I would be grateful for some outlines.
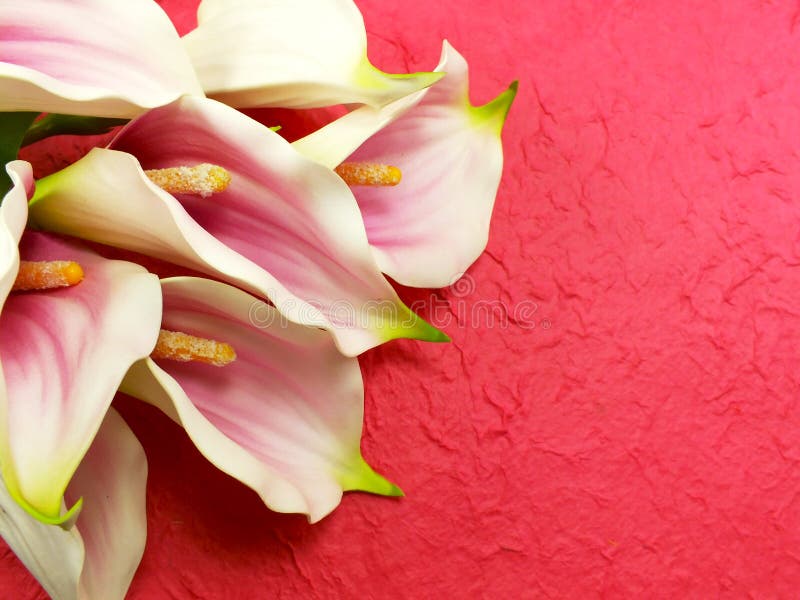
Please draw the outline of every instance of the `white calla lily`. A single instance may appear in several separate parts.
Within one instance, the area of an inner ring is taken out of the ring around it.
[[[135,119],[115,137],[109,149],[96,148],[76,163],[39,181],[30,209],[32,223],[41,228],[147,254],[221,279],[267,298],[293,322],[330,329],[343,352],[352,356],[392,339],[406,338],[442,341],[449,339],[407,308],[375,264],[355,199],[340,177],[301,155],[278,135],[234,109],[209,99],[187,97]],[[203,164],[214,163],[231,174],[230,185],[211,198],[177,192],[173,195],[156,186],[142,170]]]
[[[65,2],[54,0],[0,0],[0,111],[35,111],[106,117],[130,118],[151,108],[166,104],[185,94],[203,94],[181,40],[166,14],[151,0],[85,0]]]
[[[33,190],[31,166],[22,160],[9,163],[6,169],[14,185],[0,204],[0,243],[5,249],[0,274],[0,362],[0,463],[7,492],[30,514],[42,522],[70,527],[82,505],[77,501],[68,513],[63,513],[63,495],[72,476],[84,456],[111,403],[120,382],[131,364],[149,354],[157,339],[161,317],[161,297],[158,279],[139,266],[126,261],[108,260],[76,244],[43,233],[23,231],[27,214],[27,201]],[[67,260],[76,262],[85,274],[83,281],[73,287],[25,292],[11,292],[20,268],[20,258],[36,263]]]
[[[381,106],[433,84],[443,75],[436,73],[387,74],[374,67],[367,58],[367,42],[363,19],[352,0],[203,0],[198,10],[198,27],[182,38],[204,88],[209,96],[235,107],[277,107],[306,108],[353,103]]]
[[[363,384],[357,359],[341,356],[329,332],[288,322],[274,308],[234,287],[205,279],[182,277],[162,280],[165,329],[232,345],[236,359],[220,368],[201,363],[149,358],[133,365],[120,390],[155,405],[184,427],[196,446],[214,465],[255,490],[267,506],[278,512],[305,513],[312,522],[320,519],[338,506],[344,490],[360,490],[395,497],[403,492],[371,469],[361,456],[360,444],[363,416]]]
[[[503,158],[501,131],[507,114],[516,93],[516,82],[486,106],[475,107],[469,102],[468,69],[465,59],[445,41],[438,70],[448,74],[432,87],[380,109],[361,107],[293,144],[300,153],[332,169],[344,161],[392,165],[402,170],[403,180],[396,187],[352,187],[365,223],[369,241],[381,270],[403,285],[418,287],[443,287],[449,285],[474,262],[486,246],[491,215],[502,172]]]

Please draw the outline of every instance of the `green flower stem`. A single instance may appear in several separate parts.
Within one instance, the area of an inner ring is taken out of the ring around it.
[[[0,113],[0,203],[5,193],[12,187],[12,182],[5,169],[7,163],[16,159],[24,137],[29,128],[39,113],[21,112]]]
[[[109,132],[113,128],[127,123],[129,119],[121,119],[68,115],[51,113],[32,124],[25,135],[21,145],[26,146],[45,138],[57,135],[95,135]]]

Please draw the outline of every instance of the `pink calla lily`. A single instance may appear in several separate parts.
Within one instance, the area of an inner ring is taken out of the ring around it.
[[[39,111],[106,117],[132,117],[150,108],[166,104],[185,94],[203,94],[180,38],[166,15],[153,0],[83,0],[66,2],[54,0],[0,0],[0,111]]]
[[[202,0],[198,10],[198,27],[182,38],[207,95],[236,107],[277,107],[306,108],[353,103],[362,103],[378,107],[431,85],[442,76],[437,73],[387,74],[374,67],[367,58],[367,39],[362,16],[352,0]]]
[[[107,414],[89,450],[83,459],[67,489],[66,499],[72,502],[82,497],[84,506],[75,526],[68,530],[36,520],[19,506],[0,479],[0,535],[36,578],[51,597],[57,600],[123,600],[143,554],[146,534],[145,497],[147,466],[144,451],[135,436],[113,407]]]
[[[360,442],[363,414],[363,385],[357,359],[341,356],[328,332],[286,322],[275,309],[244,292],[222,283],[196,278],[175,278],[162,281],[165,329],[232,344],[238,358],[220,369],[204,363],[146,359],[134,365],[120,388],[125,392],[153,404],[183,426],[201,452],[216,466],[255,490],[267,505],[275,511],[305,513],[313,523],[338,506],[343,490],[361,490],[386,495],[402,495],[398,488],[373,471],[361,457]]]
[[[363,216],[369,240],[381,270],[406,286],[439,288],[449,285],[468,269],[485,248],[488,238],[490,219],[502,172],[503,156],[500,133],[516,91],[516,82],[486,106],[473,107],[469,101],[468,68],[464,58],[445,41],[437,72],[447,72],[446,76],[433,86],[381,109],[363,106],[293,144],[301,153],[331,168],[345,161],[394,165],[403,172],[403,180],[395,187],[356,187],[354,192]]]
[[[394,338],[411,338],[442,342],[447,337],[411,312],[380,273],[371,253],[358,207],[348,186],[331,171],[303,157],[276,134],[237,111],[213,100],[185,97],[170,105],[147,113],[124,128],[107,149],[95,149],[73,165],[40,181],[31,208],[32,221],[39,227],[150,255],[221,279],[270,300],[290,321],[331,330],[341,351],[352,356]],[[152,183],[142,170],[193,165],[212,162],[226,169],[232,177],[228,189],[209,198],[180,194],[173,196]]]
[[[79,502],[66,514],[62,514],[62,496],[101,422],[129,365],[150,354],[159,333],[161,310],[160,288],[156,277],[130,262],[107,260],[75,244],[40,233],[27,232],[19,245],[27,214],[27,201],[33,186],[30,164],[17,160],[6,167],[14,185],[0,204],[0,235],[3,251],[0,327],[0,359],[3,368],[0,381],[0,460],[3,478],[10,495],[32,515],[44,522],[70,525],[80,507]],[[36,292],[10,293],[19,265],[20,252],[27,261],[71,260],[80,264],[86,274],[83,282],[73,287]]]

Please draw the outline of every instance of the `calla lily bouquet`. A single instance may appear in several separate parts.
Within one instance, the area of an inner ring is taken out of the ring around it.
[[[501,129],[516,91],[515,83],[484,107],[470,105],[466,61],[445,41],[440,63],[431,73],[386,74],[368,62],[363,20],[352,0],[202,0],[196,29],[181,38],[155,0],[0,0],[0,198],[0,534],[53,598],[123,599],[144,551],[146,462],[142,447],[111,403],[118,390],[156,407],[184,428],[201,453],[215,466],[252,488],[272,511],[305,514],[312,523],[330,513],[349,489],[396,497],[403,492],[365,463],[360,451],[364,389],[356,356],[397,337],[439,342],[449,338],[405,306],[384,275],[410,287],[445,287],[474,262],[486,245],[492,209],[502,170]],[[55,135],[96,133],[118,128],[109,145],[94,148],[68,167],[35,181],[31,165],[17,158],[21,146]],[[237,109],[260,107],[307,109],[342,105],[346,114],[293,143]],[[161,279],[137,256],[169,263],[185,275]],[[108,247],[123,249],[127,260],[109,259]]]

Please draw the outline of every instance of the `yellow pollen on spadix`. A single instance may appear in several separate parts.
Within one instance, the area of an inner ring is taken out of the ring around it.
[[[12,287],[12,291],[22,291],[45,290],[75,286],[84,279],[84,271],[78,263],[71,261],[21,261],[17,276]]]
[[[358,162],[345,162],[335,168],[335,172],[350,186],[394,186],[400,183],[403,174],[399,168],[394,166],[376,163]]]
[[[201,362],[220,367],[226,366],[236,360],[237,356],[232,346],[226,343],[194,336],[181,332],[162,329],[159,334],[156,346],[150,356],[155,359],[165,359],[183,362]]]
[[[184,166],[146,170],[145,174],[155,184],[170,193],[197,194],[204,198],[223,191],[227,188],[231,181],[231,174],[223,167],[207,163],[194,166]]]

